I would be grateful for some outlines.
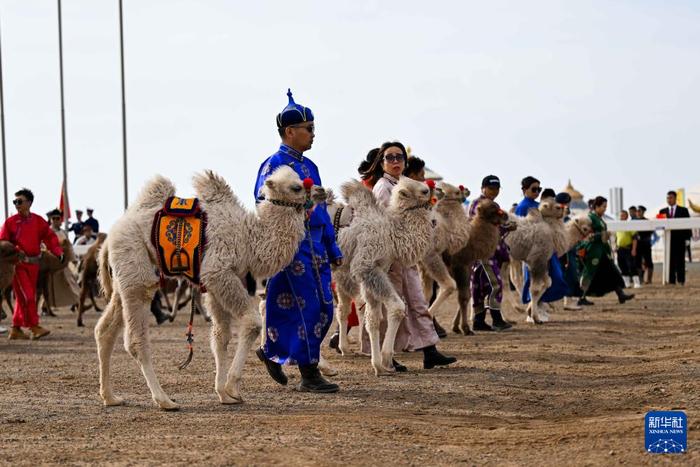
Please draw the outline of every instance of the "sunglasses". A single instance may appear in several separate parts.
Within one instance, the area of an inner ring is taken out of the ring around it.
[[[540,193],[542,191],[542,187],[533,187],[529,189],[534,193]]]
[[[18,206],[22,205],[24,202],[24,200],[20,199],[17,199],[13,200],[13,205]]]
[[[389,154],[384,156],[384,160],[387,162],[392,163],[399,162],[404,160],[404,156],[400,154],[395,155],[393,154]]]
[[[308,132],[310,133],[314,133],[315,131],[315,125],[290,125],[291,128],[297,128],[304,129]]]
[[[62,220],[61,217],[57,216],[53,216],[52,215],[51,220]]]

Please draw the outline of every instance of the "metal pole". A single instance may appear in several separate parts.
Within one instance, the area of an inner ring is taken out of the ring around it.
[[[127,139],[126,116],[125,91],[125,78],[124,55],[123,13],[122,0],[119,0],[119,15],[120,39],[121,78],[122,106],[122,125],[123,147],[123,174],[124,196],[124,209],[126,210],[128,206],[128,183],[127,150]]]
[[[1,38],[0,41],[0,130],[2,133],[1,139],[2,161],[3,180],[4,198],[4,209],[5,219],[9,217],[8,204],[7,168],[6,163],[5,127],[4,110],[4,89],[2,67],[2,55]]]
[[[61,4],[61,0],[57,0],[58,10],[58,22],[59,44],[59,58],[60,80],[60,92],[61,114],[62,153],[63,185],[63,192],[64,206],[68,206],[68,195],[67,172],[66,149],[65,124],[64,93],[63,66],[62,28]],[[66,217],[65,222],[65,229],[68,230],[68,220]]]

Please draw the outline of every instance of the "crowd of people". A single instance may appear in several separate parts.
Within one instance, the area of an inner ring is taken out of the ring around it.
[[[332,267],[343,265],[343,253],[337,245],[333,224],[324,206],[320,205],[309,214],[307,235],[290,264],[266,281],[264,342],[256,352],[271,377],[281,385],[288,382],[282,365],[297,365],[301,374],[300,390],[318,393],[335,392],[340,387],[324,378],[319,370],[320,346],[331,325],[334,308],[332,292]],[[590,298],[614,292],[621,304],[635,297],[624,288],[652,282],[653,273],[651,250],[653,232],[635,231],[631,222],[629,231],[615,233],[616,260],[606,222],[607,199],[599,196],[589,201],[589,216],[593,231],[589,236],[563,255],[552,254],[548,264],[551,285],[540,299],[543,305],[564,300],[565,308],[576,310],[593,304]],[[60,244],[72,232],[74,245],[93,244],[100,227],[91,208],[87,209],[88,219],[82,220],[82,211],[76,211],[77,219],[66,232],[62,227],[63,213],[56,209],[47,214],[50,224],[30,211],[34,197],[29,189],[16,192],[14,203],[18,212],[6,220],[0,232],[0,239],[13,243],[22,253],[12,285],[16,301],[9,339],[28,339],[23,327],[37,340],[50,332],[40,326],[36,303],[37,260],[43,247],[63,261]],[[418,269],[395,262],[388,271],[391,283],[405,303],[405,317],[397,334],[395,351],[421,351],[425,369],[453,364],[457,359],[438,351],[439,339],[448,333],[427,311],[433,297],[425,297]],[[254,196],[258,202],[263,200],[263,187],[271,174],[280,166],[290,166],[302,179],[311,178],[316,185],[322,185],[319,169],[304,153],[311,148],[315,135],[314,116],[310,109],[295,103],[290,92],[288,105],[277,115],[277,129],[282,141],[278,151],[261,164],[256,181]],[[472,329],[477,332],[504,331],[513,327],[502,315],[503,293],[514,286],[502,272],[509,259],[509,250],[504,240],[512,227],[502,225],[500,243],[489,260],[477,262],[470,273],[473,313]],[[400,177],[404,176],[420,181],[425,181],[425,161],[410,155],[402,143],[393,140],[371,149],[359,165],[357,173],[380,205],[387,206]],[[539,179],[529,175],[521,181],[523,199],[511,209],[515,216],[527,216],[530,211],[539,207],[538,200],[551,199],[563,207],[569,220],[570,194],[542,188]],[[671,283],[685,283],[684,251],[690,235],[685,230],[671,233]],[[496,201],[502,184],[498,176],[488,175],[482,179],[480,195],[465,207],[469,217],[475,216],[479,205],[485,200]],[[670,218],[688,217],[688,210],[676,205],[676,193],[668,192],[668,207],[659,214]],[[622,212],[621,220],[646,219],[644,206],[638,206]],[[525,270],[521,302],[530,302],[528,270]],[[361,351],[369,353],[369,341],[366,332],[360,332]],[[349,318],[348,329],[362,324],[354,312]],[[391,363],[398,373],[409,369],[396,359]],[[330,347],[337,348],[337,333],[329,341]],[[76,285],[66,276],[70,288]]]

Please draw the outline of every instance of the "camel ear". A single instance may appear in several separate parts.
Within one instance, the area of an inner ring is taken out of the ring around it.
[[[274,189],[275,187],[275,183],[272,179],[268,178],[265,181],[265,186],[269,188],[270,189]]]
[[[445,197],[445,192],[441,189],[443,188],[436,188],[435,193],[437,197],[437,199],[441,200],[442,199]]]
[[[402,188],[402,189],[399,190],[399,196],[403,197],[404,198],[410,198],[410,196],[407,190]]]

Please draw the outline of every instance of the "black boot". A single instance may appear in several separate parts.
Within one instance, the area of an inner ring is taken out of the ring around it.
[[[454,357],[446,356],[442,354],[437,350],[435,345],[431,345],[422,349],[424,353],[424,360],[423,364],[425,369],[430,369],[436,366],[443,366],[451,364],[458,360]]]
[[[392,359],[392,364],[395,370],[400,373],[408,371],[406,366],[398,362],[394,359]]]
[[[267,359],[262,348],[258,348],[256,351],[256,354],[260,360],[264,363],[268,373],[272,378],[273,380],[281,385],[287,385],[288,379],[283,370],[280,364]]]
[[[583,296],[578,300],[577,304],[580,306],[593,306],[594,304],[594,303],[590,301],[584,296]]]
[[[158,326],[164,322],[169,320],[170,318],[169,314],[164,313],[161,308],[160,298],[159,293],[156,293],[151,303],[150,310],[156,319]]]
[[[318,365],[316,364],[299,366],[299,370],[302,378],[297,390],[302,392],[323,393],[334,393],[339,390],[339,386],[324,379],[318,369]]]
[[[636,296],[633,294],[625,294],[622,289],[622,288],[619,287],[615,289],[616,295],[617,293],[619,304],[623,304],[627,301],[632,299]]]
[[[506,330],[512,328],[512,325],[503,319],[502,315],[500,310],[490,309],[492,320],[492,325],[493,329],[497,331],[501,331]]]
[[[443,339],[447,337],[447,333],[445,329],[440,325],[436,318],[433,318],[433,323],[435,330],[437,334],[440,339]]]
[[[482,309],[475,310],[472,329],[475,331],[493,331],[493,328],[487,324],[485,320],[486,316],[485,309],[481,308]]]

